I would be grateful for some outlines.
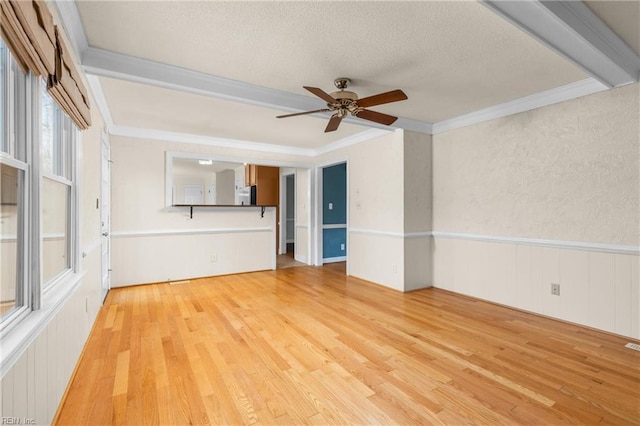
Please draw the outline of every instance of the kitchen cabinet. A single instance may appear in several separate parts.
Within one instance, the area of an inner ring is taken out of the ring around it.
[[[254,164],[245,164],[244,167],[244,180],[245,186],[251,186],[256,185],[257,179],[256,177],[257,173],[257,168],[261,166],[257,166]]]

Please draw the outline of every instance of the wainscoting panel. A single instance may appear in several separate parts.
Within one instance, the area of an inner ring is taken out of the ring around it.
[[[404,257],[403,253],[404,243],[403,239],[392,235],[357,232],[350,230],[349,241],[351,246],[348,259],[350,275],[389,287],[404,292]]]
[[[112,287],[118,287],[158,282],[181,280],[191,278],[248,272],[262,270],[275,269],[275,233],[273,229],[250,229],[185,235],[181,233],[145,236],[121,234],[115,234],[112,240]]]
[[[411,291],[432,286],[432,237],[429,235],[424,235],[404,239],[404,291]]]
[[[509,241],[501,242],[461,238],[436,236],[433,243],[434,275],[434,286],[505,305],[631,337],[640,338],[639,291],[638,266],[640,262],[640,256],[634,253],[619,253],[575,246],[567,248],[558,247],[562,242],[553,243],[546,247],[539,243],[532,245]],[[551,283],[560,284],[560,296],[551,294]]]
[[[295,229],[296,233],[296,240],[294,248],[295,252],[294,254],[295,260],[300,262],[307,263],[310,261],[309,252],[309,230],[308,226],[304,225],[297,225]]]
[[[37,425],[51,424],[65,390],[74,370],[101,304],[100,293],[100,269],[94,266],[100,265],[100,253],[94,250],[92,255],[95,259],[85,259],[86,273],[78,287],[55,315],[43,328],[1,379],[0,385],[1,403],[0,411],[5,420],[15,417],[20,419],[21,425],[32,421]]]

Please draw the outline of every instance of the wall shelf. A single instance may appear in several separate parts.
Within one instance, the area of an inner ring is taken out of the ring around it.
[[[260,209],[260,217],[263,219],[266,208],[271,207],[277,207],[274,205],[220,205],[198,204],[173,204],[172,207],[188,207],[190,211],[190,218],[193,219],[193,214],[194,208],[226,208],[253,209]]]

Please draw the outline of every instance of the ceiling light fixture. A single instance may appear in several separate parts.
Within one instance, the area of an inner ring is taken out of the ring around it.
[[[202,165],[212,165],[213,163],[213,161],[209,159],[210,160],[198,160],[199,164]]]

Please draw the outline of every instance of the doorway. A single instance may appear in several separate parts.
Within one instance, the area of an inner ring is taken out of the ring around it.
[[[347,262],[348,238],[348,228],[347,165],[346,161],[323,166],[319,175],[320,185],[320,197],[322,206],[319,210],[319,221],[321,225],[319,251],[321,264],[342,262]],[[346,263],[342,266],[346,271]]]
[[[283,206],[284,216],[284,235],[283,253],[292,258],[294,257],[295,249],[295,180],[295,174],[285,175],[285,205]]]
[[[280,241],[276,265],[276,269],[281,269],[296,266],[303,266],[304,264],[295,260],[296,228],[296,173],[295,169],[287,169],[283,168],[281,171],[280,185],[281,189],[280,194],[280,216],[279,220],[281,223],[279,239]]]

